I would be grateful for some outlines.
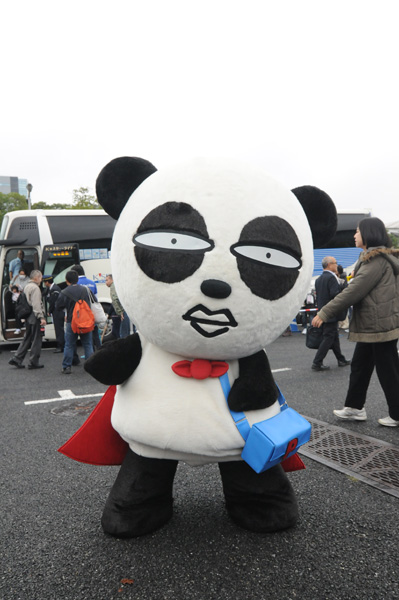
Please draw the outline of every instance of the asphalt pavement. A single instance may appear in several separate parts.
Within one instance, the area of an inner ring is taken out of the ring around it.
[[[118,540],[104,534],[100,525],[101,513],[110,488],[118,471],[118,467],[96,467],[73,462],[56,451],[79,427],[105,387],[91,379],[80,366],[70,375],[61,375],[61,355],[46,347],[41,355],[45,369],[32,371],[15,369],[7,364],[12,346],[3,346],[0,358],[1,389],[0,393],[1,469],[0,600],[112,600],[116,599],[155,600],[291,600],[295,599],[328,600],[374,599],[389,600],[399,598],[398,521],[399,499],[308,458],[305,471],[288,474],[300,501],[300,521],[295,528],[275,534],[254,534],[238,528],[227,517],[217,465],[193,468],[180,463],[175,480],[175,511],[173,519],[163,528],[151,535],[129,540]],[[315,372],[310,369],[314,351],[306,349],[304,336],[295,332],[291,337],[281,337],[266,350],[276,379],[290,406],[307,416],[399,446],[399,428],[383,428],[377,424],[377,419],[388,414],[378,380],[373,376],[366,408],[369,418],[366,422],[342,422],[333,417],[332,410],[343,406],[350,368],[338,368],[331,352],[324,362],[332,367],[329,372]],[[346,358],[351,358],[353,346],[342,334],[341,343]]]

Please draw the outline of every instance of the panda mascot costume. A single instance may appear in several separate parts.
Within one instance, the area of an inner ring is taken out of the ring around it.
[[[313,269],[313,246],[325,244],[335,233],[337,218],[335,207],[328,195],[315,187],[305,186],[290,191],[263,171],[235,161],[218,159],[199,159],[159,171],[148,160],[123,156],[106,165],[97,179],[97,198],[104,209],[116,220],[111,253],[113,279],[121,302],[138,332],[105,345],[86,361],[85,368],[95,379],[111,387],[82,428],[59,451],[82,462],[122,465],[108,498],[102,518],[103,531],[122,539],[147,534],[164,525],[173,515],[173,481],[179,459],[193,466],[218,462],[228,514],[237,525],[255,532],[271,532],[294,526],[298,517],[297,501],[285,471],[304,467],[296,452],[258,473],[241,458],[245,442],[237,422],[244,420],[249,427],[279,415],[282,403],[264,348],[282,333],[299,310],[308,289]]]

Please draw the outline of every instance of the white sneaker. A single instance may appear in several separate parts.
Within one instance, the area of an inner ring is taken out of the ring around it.
[[[393,427],[399,427],[399,421],[397,420],[392,419],[390,416],[387,416],[387,417],[379,419],[378,418],[378,423],[384,426]]]
[[[21,329],[15,329],[14,333],[17,335],[21,333]]]
[[[367,420],[367,416],[366,412],[364,408],[360,409],[356,409],[348,407],[344,407],[343,409],[339,410],[333,410],[334,415],[342,419],[354,420],[358,420],[363,421]]]

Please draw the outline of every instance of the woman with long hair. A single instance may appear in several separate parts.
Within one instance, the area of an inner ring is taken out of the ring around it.
[[[367,392],[372,373],[375,368],[388,405],[389,416],[377,420],[382,426],[399,427],[399,361],[397,347],[399,333],[399,250],[391,248],[391,241],[381,219],[371,217],[361,220],[354,237],[356,247],[363,248],[354,270],[354,276],[349,286],[320,310],[311,323],[317,327],[343,310],[353,306],[353,311],[349,326],[349,340],[356,342],[355,348],[351,364],[350,380],[344,408],[332,411],[338,418],[363,421],[367,419],[365,406]]]

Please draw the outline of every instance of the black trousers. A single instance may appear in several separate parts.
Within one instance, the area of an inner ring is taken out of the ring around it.
[[[65,318],[64,311],[56,311],[56,309],[52,315],[57,344],[57,347],[63,350],[65,343],[65,336],[64,332]]]
[[[345,402],[345,406],[358,409],[363,408],[366,400],[366,396],[370,380],[375,367],[378,378],[386,398],[389,410],[389,414],[392,419],[399,420],[399,361],[397,349],[397,344],[398,340],[393,340],[388,342],[374,343],[369,343],[357,342],[351,364],[351,370],[349,386]]]
[[[346,361],[345,356],[342,354],[340,346],[338,328],[338,321],[330,322],[323,323],[322,328],[323,337],[318,350],[317,351],[313,363],[317,365],[321,365],[330,348],[334,354],[338,361]]]

